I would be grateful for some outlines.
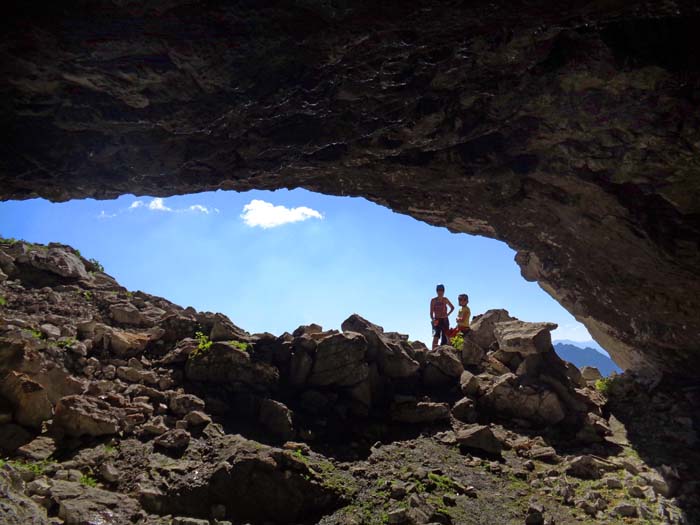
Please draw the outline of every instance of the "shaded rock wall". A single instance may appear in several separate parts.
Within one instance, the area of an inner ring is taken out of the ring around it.
[[[632,4],[576,1],[565,8],[554,2],[403,3],[286,1],[207,5],[159,0],[143,6],[102,1],[36,13],[16,8],[5,15],[0,45],[1,199],[20,199],[41,196],[55,200],[86,197],[111,198],[123,193],[166,195],[216,189],[303,187],[325,193],[362,196],[437,226],[501,239],[518,251],[516,259],[526,279],[535,280],[580,320],[621,366],[697,375],[700,296],[700,62],[698,58],[700,12],[694,1]]]

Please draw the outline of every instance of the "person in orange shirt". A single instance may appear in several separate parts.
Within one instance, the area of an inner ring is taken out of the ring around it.
[[[436,286],[437,297],[431,298],[430,307],[431,326],[433,333],[433,338],[432,349],[436,349],[438,342],[440,338],[440,344],[444,345],[449,343],[449,316],[455,308],[452,304],[444,295],[445,291],[444,285],[440,284]]]

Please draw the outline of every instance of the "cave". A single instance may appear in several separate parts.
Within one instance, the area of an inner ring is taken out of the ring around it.
[[[301,187],[326,194],[360,196],[431,224],[502,240],[516,251],[523,278],[536,282],[579,320],[622,367],[656,375],[698,378],[700,367],[700,123],[700,72],[697,59],[699,6],[680,0],[656,5],[594,2],[447,2],[281,1],[225,3],[157,0],[148,4],[96,1],[38,11],[20,6],[6,7],[0,44],[2,66],[0,199],[43,197],[55,201],[89,197],[110,199],[122,194],[165,196],[216,189],[237,190]]]

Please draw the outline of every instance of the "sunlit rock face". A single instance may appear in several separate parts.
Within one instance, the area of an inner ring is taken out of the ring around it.
[[[5,12],[0,40],[2,151],[0,199],[22,199],[40,196],[58,201],[85,197],[110,198],[126,192],[162,196],[215,189],[241,190],[301,187],[330,194],[361,196],[435,225],[501,239],[519,252],[516,259],[526,279],[534,280],[584,323],[620,365],[697,376],[700,369],[700,80],[700,11],[695,1],[640,2],[578,2],[566,12],[559,2],[388,2],[319,2],[312,0],[203,5],[199,2],[155,0],[146,3],[95,1],[74,7]]]

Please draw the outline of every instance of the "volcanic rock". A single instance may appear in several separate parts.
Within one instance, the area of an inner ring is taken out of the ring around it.
[[[117,433],[119,429],[119,413],[107,403],[94,397],[79,395],[63,397],[56,406],[53,422],[58,427],[64,430],[68,435],[75,436],[87,435],[92,436],[108,435]]]
[[[51,419],[53,412],[53,407],[43,386],[31,379],[27,375],[11,371],[0,380],[0,395],[4,396],[12,405],[14,410],[14,419],[20,424],[35,428],[40,428],[43,421]]]
[[[487,453],[495,455],[500,455],[502,448],[502,444],[495,436],[488,426],[480,425],[475,425],[458,431],[456,437],[458,444],[465,449],[473,449],[480,450]]]
[[[162,514],[188,515],[198,517],[208,517],[211,508],[218,504],[225,505],[227,518],[239,521],[290,523],[313,517],[338,505],[342,497],[337,490],[323,484],[323,478],[303,461],[294,457],[291,453],[256,443],[234,435],[220,436],[212,445],[210,459],[205,462],[190,459],[186,454],[181,460],[190,462],[191,468],[162,490],[155,491],[141,500],[148,510]]]
[[[335,334],[328,336],[320,341],[316,351],[314,364],[308,379],[308,384],[322,386],[329,385],[348,386],[356,384],[367,378],[369,369],[367,364],[364,360],[367,349],[367,341],[361,334],[355,333]]]
[[[515,374],[505,374],[489,387],[478,400],[478,410],[490,413],[500,417],[525,419],[537,424],[555,424],[563,420],[566,415],[565,408],[556,393],[546,389],[539,389],[529,386],[518,384]]]
[[[0,469],[0,515],[3,525],[48,525],[49,523],[45,510],[23,492],[24,484],[18,472],[7,466],[5,466]]]
[[[460,386],[462,393],[466,396],[473,396],[479,392],[479,381],[474,374],[466,370],[464,370],[460,376]]]
[[[277,383],[279,376],[277,369],[265,363],[251,361],[251,356],[245,351],[231,344],[224,342],[214,342],[208,350],[200,353],[190,355],[186,363],[185,372],[188,379],[207,383],[225,384],[232,389],[242,391],[250,390],[263,391],[270,389]]]
[[[493,332],[501,352],[515,352],[523,355],[527,355],[548,352],[552,350],[551,339],[551,330],[557,329],[557,325],[553,323],[530,323],[517,320],[502,322],[495,323]]]
[[[259,422],[265,429],[277,439],[284,441],[288,441],[294,437],[294,430],[292,420],[292,413],[290,409],[280,402],[269,399],[263,399],[260,405]]]
[[[470,326],[470,331],[467,337],[484,350],[488,350],[493,344],[497,342],[494,332],[495,324],[501,322],[514,320],[509,314],[507,310],[499,309],[489,310],[483,314],[474,317]]]
[[[87,486],[76,482],[58,480],[53,482],[50,491],[51,498],[58,503],[58,515],[68,524],[117,523],[132,523],[141,518],[143,512],[138,502],[129,496]]]
[[[398,404],[391,409],[391,419],[396,422],[411,423],[415,424],[420,423],[429,423],[449,419],[450,413],[449,405],[445,403],[429,402],[404,402]]]
[[[395,341],[385,334],[383,328],[368,321],[357,314],[353,314],[341,324],[343,332],[354,332],[362,334],[366,339],[368,346],[368,354],[370,362],[375,360],[378,364],[380,373],[388,377],[397,378],[410,376],[416,373],[420,364],[412,358],[413,348],[405,341]]]

